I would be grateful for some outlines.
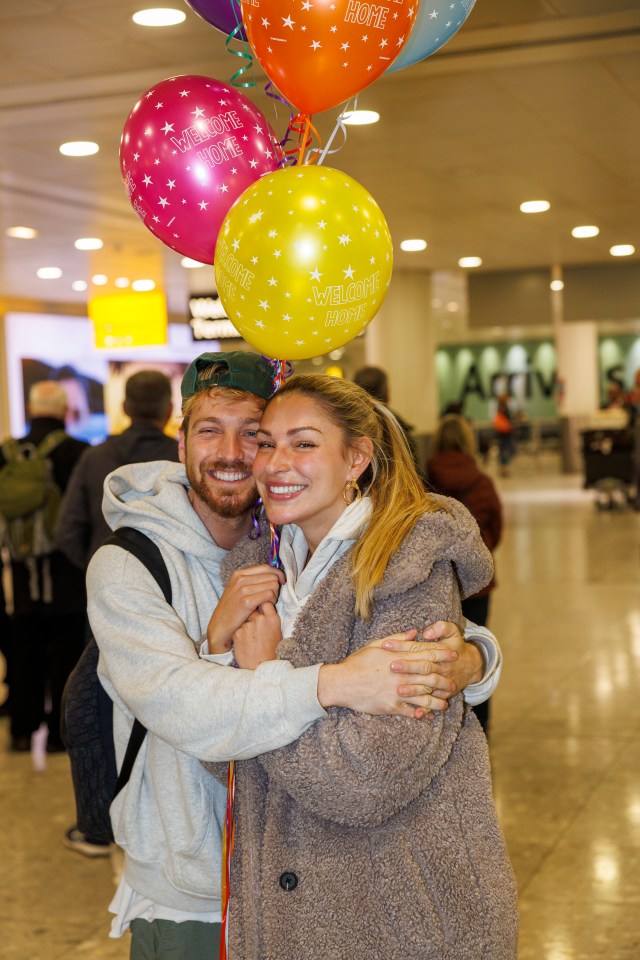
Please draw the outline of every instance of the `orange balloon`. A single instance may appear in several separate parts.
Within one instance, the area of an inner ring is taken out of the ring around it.
[[[358,0],[241,0],[242,18],[249,41],[265,73],[278,89],[299,111],[308,115],[331,108],[349,99],[370,84],[391,65],[407,41],[418,11],[419,0],[382,0],[378,3]]]

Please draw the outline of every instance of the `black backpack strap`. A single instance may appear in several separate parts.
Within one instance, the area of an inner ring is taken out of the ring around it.
[[[150,572],[160,587],[167,603],[172,604],[172,591],[170,579],[166,564],[159,548],[150,538],[140,531],[129,527],[124,527],[116,530],[104,541],[103,545],[116,545],[133,554]],[[114,795],[114,799],[129,781],[134,764],[147,732],[142,723],[136,718],[133,725],[122,766],[117,779]]]
[[[170,579],[166,564],[159,548],[151,539],[139,530],[127,526],[116,530],[104,540],[103,545],[115,545],[121,547],[134,555],[150,572],[160,587],[167,603],[172,604],[172,591]]]

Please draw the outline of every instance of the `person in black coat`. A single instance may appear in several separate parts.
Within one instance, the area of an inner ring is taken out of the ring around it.
[[[363,389],[372,397],[389,407],[389,394],[388,377],[385,371],[381,368],[373,366],[365,366],[356,371],[354,378],[354,382]],[[414,433],[414,427],[408,423],[395,411],[391,410],[401,428],[407,442],[415,466],[419,476],[424,481]]]
[[[60,737],[60,702],[64,685],[83,648],[86,601],[83,575],[60,551],[54,549],[51,553],[34,561],[11,560],[12,587],[13,659],[11,666],[11,750],[23,752],[30,749],[32,734],[46,718],[49,731],[47,752],[58,752],[65,750]],[[63,431],[67,402],[64,388],[52,381],[41,381],[31,386],[28,405],[30,430],[19,442],[37,446],[54,431]],[[73,469],[88,444],[67,436],[49,453],[54,481],[62,492],[66,489]],[[0,451],[0,468],[6,460]]]
[[[476,442],[473,430],[465,417],[455,414],[449,414],[442,417],[433,437],[425,469],[425,475],[431,488],[439,493],[456,499],[465,505],[478,524],[483,541],[493,555],[501,539],[503,523],[502,506],[495,487],[490,477],[478,468],[476,461]],[[472,622],[485,627],[488,622],[491,593],[496,585],[495,572],[491,581],[475,594],[462,600],[462,613]],[[490,699],[474,708],[484,730],[488,733],[490,710]]]
[[[85,571],[92,556],[111,532],[102,514],[103,483],[108,474],[126,464],[159,460],[178,461],[178,443],[163,432],[172,414],[171,383],[165,375],[155,370],[141,370],[126,381],[124,411],[131,420],[131,425],[119,435],[110,436],[102,443],[86,450],[78,461],[63,499],[55,530],[56,545],[75,566]]]

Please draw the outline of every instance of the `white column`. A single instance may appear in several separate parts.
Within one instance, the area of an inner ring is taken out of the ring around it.
[[[378,314],[367,330],[365,344],[366,364],[383,368],[389,377],[390,406],[408,422],[413,425],[417,433],[433,433],[438,417],[438,388],[435,370],[436,330],[431,318],[431,279],[429,274],[416,272],[394,272],[389,292]]]
[[[586,321],[566,323],[564,319],[562,289],[552,291],[552,313],[556,346],[559,390],[558,395],[558,413],[561,419],[562,445],[562,465],[565,473],[580,472],[583,468],[581,448],[581,431],[587,428],[590,417],[599,407],[598,332],[596,322]],[[563,278],[560,266],[553,266],[552,271],[553,280],[558,281]]]

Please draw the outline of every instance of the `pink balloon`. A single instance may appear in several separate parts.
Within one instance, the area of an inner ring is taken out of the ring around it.
[[[207,263],[213,263],[216,240],[223,218],[240,194],[263,175],[277,170],[281,152],[274,133],[258,108],[241,93],[224,83],[204,76],[186,75],[163,80],[145,93],[134,106],[125,124],[120,147],[120,159],[123,181],[133,208],[148,229],[165,244],[185,256]]]

